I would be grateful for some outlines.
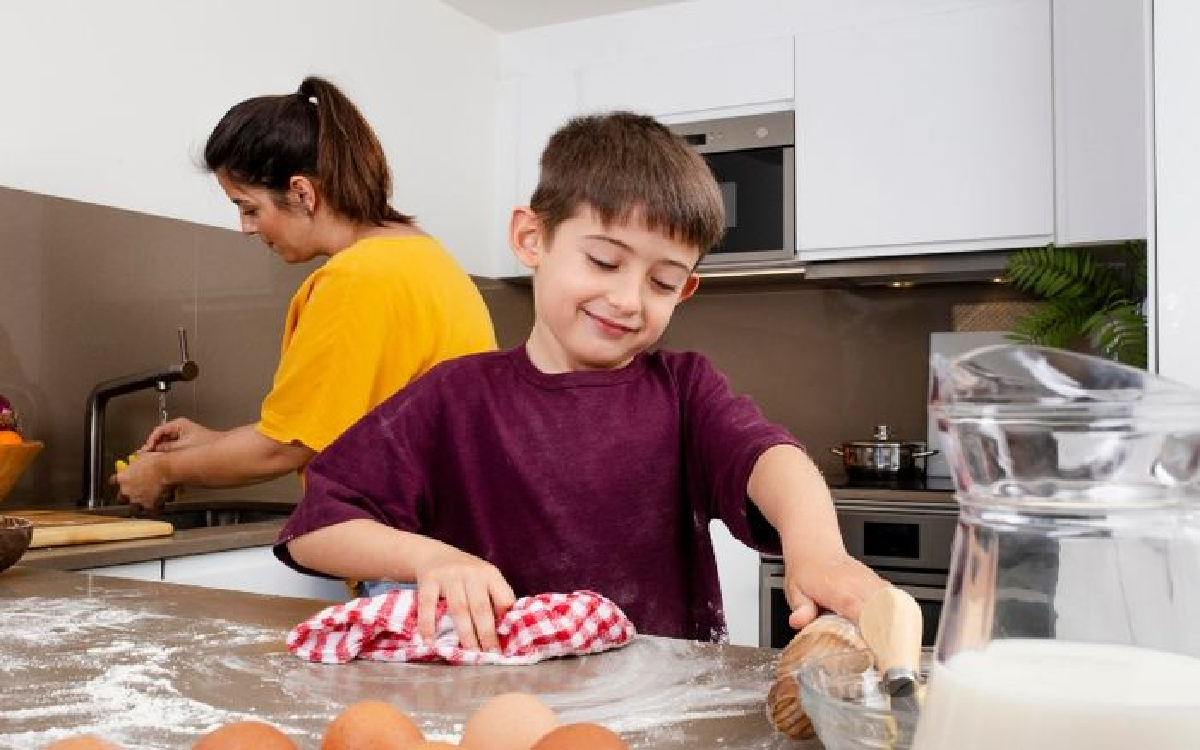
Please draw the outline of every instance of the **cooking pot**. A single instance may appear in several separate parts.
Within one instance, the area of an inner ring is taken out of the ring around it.
[[[875,428],[873,439],[844,442],[841,448],[829,448],[831,453],[841,456],[847,475],[851,477],[896,477],[916,474],[924,472],[924,460],[918,465],[917,460],[936,454],[938,450],[927,450],[924,442],[895,439],[886,425],[880,425]]]

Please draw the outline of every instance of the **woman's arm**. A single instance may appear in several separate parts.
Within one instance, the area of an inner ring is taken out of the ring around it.
[[[872,592],[887,584],[878,575],[845,552],[831,496],[822,475],[806,454],[796,446],[780,444],[770,448],[761,455],[753,468],[748,484],[748,495],[780,535],[785,565],[785,592],[793,611],[789,621],[794,628],[802,627],[816,616],[818,607],[828,608],[856,622],[863,603]]]
[[[262,435],[250,424],[227,431],[216,433],[210,441],[190,447],[139,453],[136,459],[111,480],[120,486],[121,492],[131,503],[147,508],[156,508],[166,489],[174,484],[207,487],[223,487],[253,484],[269,480],[299,469],[316,453],[302,444],[284,444]]]

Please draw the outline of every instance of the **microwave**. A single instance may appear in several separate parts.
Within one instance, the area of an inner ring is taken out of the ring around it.
[[[705,159],[719,185],[724,203],[726,230],[721,242],[708,253],[700,265],[701,270],[727,269],[736,266],[750,267],[783,264],[795,260],[795,124],[792,110],[675,124],[669,127]]]

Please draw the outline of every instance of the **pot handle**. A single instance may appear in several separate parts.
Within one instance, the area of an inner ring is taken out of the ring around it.
[[[843,450],[839,448],[829,447],[828,449],[831,454],[836,455],[841,457],[844,456]]]
[[[930,456],[938,454],[940,451],[936,449],[932,450],[913,452],[912,455],[913,458],[921,458]]]

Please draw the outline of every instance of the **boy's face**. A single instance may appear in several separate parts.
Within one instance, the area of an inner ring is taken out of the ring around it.
[[[640,221],[605,226],[589,207],[581,207],[572,218],[560,224],[549,244],[536,217],[527,207],[514,210],[510,239],[520,260],[534,271],[535,322],[526,348],[537,368],[549,373],[621,368],[660,339],[677,304],[693,294],[699,280],[692,270],[699,258],[699,250],[646,228]]]

